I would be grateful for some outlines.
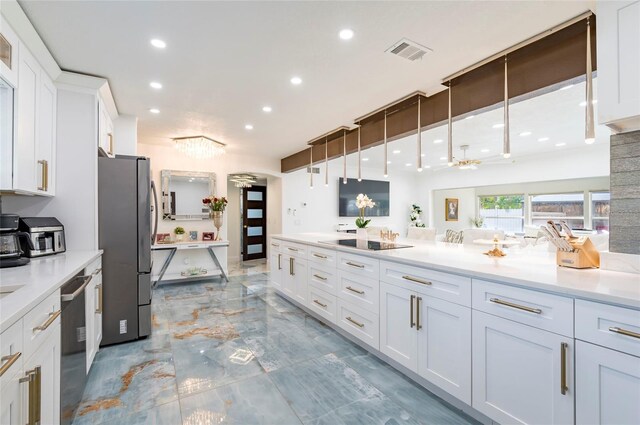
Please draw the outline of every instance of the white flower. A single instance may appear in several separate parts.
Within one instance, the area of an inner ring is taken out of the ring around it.
[[[359,194],[356,198],[356,205],[358,209],[371,208],[375,207],[375,202],[372,201],[367,195],[363,194]]]

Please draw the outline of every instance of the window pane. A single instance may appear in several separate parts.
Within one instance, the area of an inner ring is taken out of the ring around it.
[[[250,236],[260,236],[263,234],[263,230],[262,226],[249,226],[247,229],[247,235]]]
[[[252,244],[247,246],[247,254],[257,254],[262,252],[262,244]]]
[[[263,216],[263,214],[262,209],[248,209],[247,212],[247,218],[251,219],[254,218],[262,218]]]
[[[592,192],[591,197],[592,201],[591,205],[592,213],[592,220],[591,229],[599,231],[597,232],[609,231],[610,196],[610,192]]]
[[[522,232],[524,228],[524,195],[497,195],[495,196],[483,196],[479,197],[480,211],[479,215],[484,220],[482,228],[502,230],[506,232]]]
[[[255,191],[247,190],[247,200],[252,201],[262,201],[263,199],[263,193],[260,191]]]
[[[584,193],[570,193],[568,194],[553,194],[535,195],[531,196],[532,225],[540,225],[546,223],[547,220],[565,220],[568,218],[573,218],[577,220],[567,220],[570,227],[578,228],[582,228],[584,224],[583,220],[584,212]]]

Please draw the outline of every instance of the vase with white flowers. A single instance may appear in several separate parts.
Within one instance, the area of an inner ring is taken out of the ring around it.
[[[356,206],[359,211],[359,215],[355,222],[357,228],[356,235],[358,239],[367,239],[367,234],[366,227],[372,220],[365,217],[365,212],[366,208],[373,208],[376,203],[365,194],[359,194],[356,198]]]
[[[410,227],[425,227],[425,225],[421,220],[421,218],[422,210],[420,206],[416,204],[412,204],[411,208],[410,209]]]

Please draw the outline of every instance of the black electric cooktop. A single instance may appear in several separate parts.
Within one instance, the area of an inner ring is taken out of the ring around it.
[[[409,248],[413,246],[409,245],[399,244],[394,242],[376,241],[359,241],[355,239],[339,239],[341,240],[323,241],[319,241],[320,243],[350,247],[358,249],[367,250],[371,250],[375,251],[384,250],[404,248]]]

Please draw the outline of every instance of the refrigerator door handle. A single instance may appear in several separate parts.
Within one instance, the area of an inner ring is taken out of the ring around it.
[[[157,232],[159,216],[158,207],[158,200],[156,186],[154,181],[151,181],[151,187],[153,195],[154,203],[152,207],[152,209],[154,213],[154,224],[152,238],[152,244],[155,243]]]

